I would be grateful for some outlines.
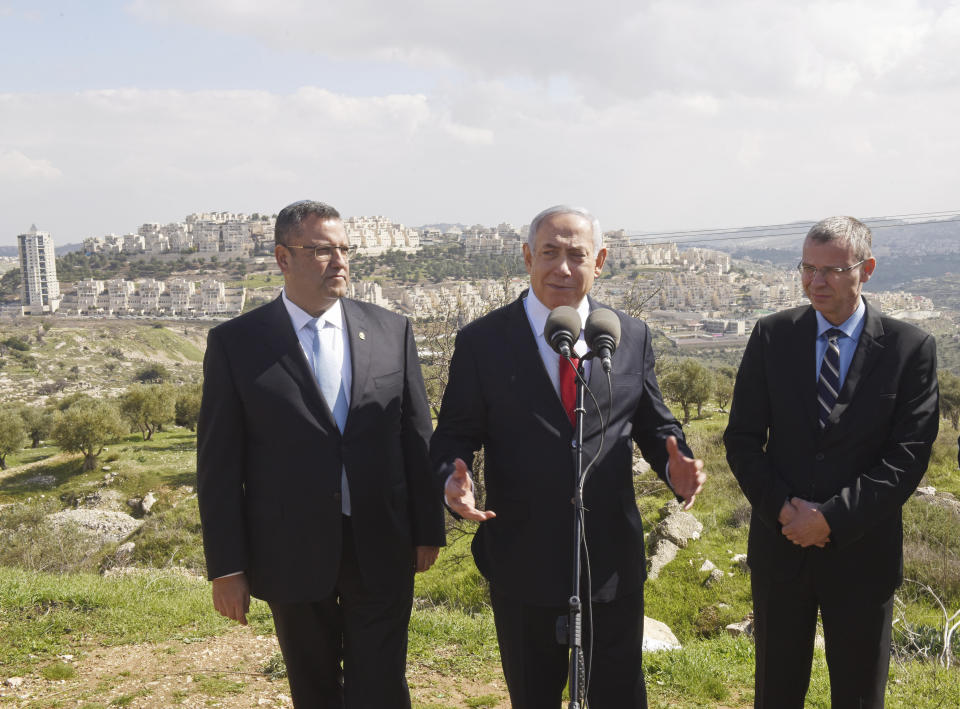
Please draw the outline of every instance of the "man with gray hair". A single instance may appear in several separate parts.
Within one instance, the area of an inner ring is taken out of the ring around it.
[[[513,709],[557,709],[569,663],[566,643],[557,641],[557,619],[566,617],[573,576],[575,458],[570,444],[574,436],[574,374],[569,361],[555,353],[543,335],[546,321],[552,309],[566,305],[578,310],[582,323],[599,304],[587,296],[607,257],[598,222],[587,210],[561,205],[544,210],[533,219],[523,252],[531,287],[518,300],[467,325],[458,335],[437,426],[431,442],[431,455],[452,513],[481,523],[472,545],[476,565],[488,580],[503,667]],[[583,460],[594,461],[584,489],[586,548],[591,574],[584,579],[582,596],[592,601],[592,612],[585,613],[584,645],[592,670],[587,701],[595,709],[640,709],[647,706],[641,663],[645,566],[642,525],[633,490],[632,453],[635,442],[656,472],[671,484],[675,494],[691,506],[706,477],[686,445],[680,425],[663,402],[655,376],[650,331],[644,323],[617,312],[623,336],[612,358],[612,400],[601,366],[587,366],[586,377],[606,425],[604,434],[597,410],[590,406],[584,420]],[[470,470],[476,451],[483,447],[487,510],[477,510]],[[587,348],[582,336],[573,348],[582,357]]]
[[[924,475],[939,425],[936,349],[933,337],[911,325],[884,316],[860,294],[876,267],[869,227],[850,217],[832,217],[815,224],[806,235],[798,270],[810,304],[759,319],[752,333],[737,375],[728,427],[724,436],[728,462],[752,508],[748,553],[753,595],[756,650],[755,706],[767,709],[802,709],[809,682],[818,612],[822,620],[833,707],[882,708],[890,658],[893,596],[902,579],[902,507]]]

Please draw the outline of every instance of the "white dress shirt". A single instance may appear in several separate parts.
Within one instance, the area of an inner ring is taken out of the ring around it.
[[[530,325],[536,340],[540,355],[555,391],[560,399],[559,364],[559,355],[546,340],[544,336],[545,323],[551,311],[536,296],[531,287],[524,301],[524,307]],[[581,320],[581,328],[586,321],[590,311],[590,305],[588,300],[585,296],[576,308]],[[589,351],[582,329],[580,336],[574,347],[574,351],[580,358]],[[589,381],[591,361],[587,360],[584,364],[584,379]]]

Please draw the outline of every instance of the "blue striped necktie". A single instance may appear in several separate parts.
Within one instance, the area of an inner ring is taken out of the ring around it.
[[[819,420],[821,428],[825,427],[829,416],[837,401],[840,390],[840,356],[838,339],[846,334],[838,328],[830,328],[824,333],[827,338],[827,347],[821,365],[818,383],[818,405]]]

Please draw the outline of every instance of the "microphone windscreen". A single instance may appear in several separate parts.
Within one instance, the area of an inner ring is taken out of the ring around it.
[[[614,347],[619,345],[621,334],[621,324],[617,315],[611,310],[603,308],[591,311],[587,319],[585,329],[585,338],[587,343],[591,346],[597,336],[602,335],[608,335],[613,339]]]
[[[554,336],[561,332],[566,332],[571,334],[571,344],[576,342],[579,339],[582,328],[581,320],[577,310],[569,306],[558,306],[551,311],[547,318],[544,329],[544,336],[547,342],[552,346],[554,345]]]

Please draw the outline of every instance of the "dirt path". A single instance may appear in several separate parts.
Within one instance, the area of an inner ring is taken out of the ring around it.
[[[15,466],[11,466],[4,470],[0,470],[0,480],[15,475],[20,474],[30,469],[63,461],[69,458],[74,458],[79,456],[76,454],[58,453],[53,455],[33,462]]]
[[[66,657],[65,662],[75,669],[75,677],[64,680],[48,680],[38,676],[24,677],[17,687],[0,684],[0,707],[9,706],[40,709],[54,706],[99,708],[117,706],[139,708],[182,707],[189,709],[205,707],[292,707],[287,679],[271,679],[262,671],[278,649],[274,636],[257,636],[250,629],[237,628],[221,636],[188,643],[178,640],[152,645],[148,644],[94,649],[78,659]],[[508,708],[509,704],[502,678],[487,683],[463,682],[410,665],[408,678],[415,707],[463,709],[470,707]]]

